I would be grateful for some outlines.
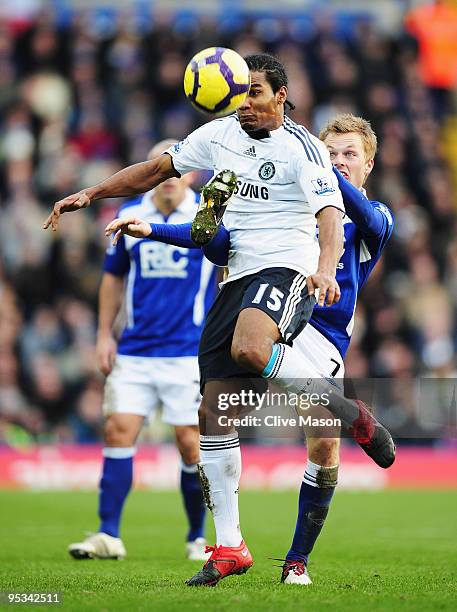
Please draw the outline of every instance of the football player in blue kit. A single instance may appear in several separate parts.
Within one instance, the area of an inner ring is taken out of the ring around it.
[[[186,546],[186,557],[195,560],[206,560],[204,532],[205,507],[197,469],[199,457],[198,407],[200,402],[197,351],[204,319],[216,293],[216,268],[197,250],[124,236],[118,243],[107,250],[99,296],[99,315],[96,351],[100,369],[106,377],[103,408],[106,419],[104,429],[103,469],[100,484],[99,510],[100,526],[98,532],[83,540],[69,545],[69,553],[76,558],[123,558],[126,553],[119,531],[122,509],[132,484],[133,461],[136,441],[145,421],[161,405],[163,422],[173,426],[181,461],[180,485],[189,527]],[[182,223],[194,218],[196,210],[196,194],[189,188],[194,175],[189,174],[180,179],[174,177],[141,196],[126,202],[118,213],[120,218],[134,214],[158,223]],[[118,343],[115,338],[113,327],[122,305],[124,299],[126,324]],[[151,157],[159,155],[175,142],[163,141],[152,148]]]
[[[295,341],[296,346],[300,349],[312,365],[327,379],[344,377],[344,359],[350,343],[358,294],[380,257],[392,233],[393,227],[393,215],[385,204],[367,199],[363,186],[373,167],[377,146],[376,136],[367,120],[348,114],[335,116],[320,133],[320,137],[328,148],[343,197],[347,215],[344,219],[344,252],[337,266],[336,277],[341,289],[341,300],[331,308],[316,306],[308,324]],[[308,460],[300,491],[298,514],[293,540],[284,563],[281,579],[286,584],[311,584],[307,569],[309,556],[322,529],[337,482],[340,439],[322,436],[316,437],[311,430],[307,434]]]
[[[380,202],[368,200],[363,186],[373,167],[377,146],[376,136],[366,120],[350,114],[337,115],[322,131],[320,137],[328,148],[343,198],[347,215],[344,219],[344,252],[337,266],[336,278],[341,290],[341,300],[330,308],[316,305],[307,326],[294,341],[313,369],[325,378],[344,379],[344,358],[350,343],[358,294],[380,257],[391,235],[393,227],[393,217],[389,208]],[[300,492],[297,524],[292,544],[283,565],[282,582],[288,584],[311,584],[307,569],[308,557],[323,526],[337,482],[340,439],[335,437],[316,436],[312,429],[307,433],[308,461]],[[154,239],[185,244],[192,249],[191,223],[180,226],[151,225],[142,229]],[[222,224],[214,239],[204,249],[205,255],[216,265],[223,266],[227,263],[230,246],[230,234]]]

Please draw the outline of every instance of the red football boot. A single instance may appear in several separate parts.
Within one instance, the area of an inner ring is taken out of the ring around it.
[[[363,450],[369,456],[382,468],[389,468],[395,461],[396,448],[391,435],[388,431],[374,416],[366,404],[360,400],[354,400],[359,408],[359,416],[354,421],[349,429],[350,434]]]
[[[214,586],[222,579],[230,575],[237,575],[245,573],[253,564],[252,557],[243,540],[238,547],[218,546],[206,546],[206,552],[212,551],[212,554],[201,570],[185,583],[189,586]]]

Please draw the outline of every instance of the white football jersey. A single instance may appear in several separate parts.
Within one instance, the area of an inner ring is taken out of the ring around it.
[[[228,263],[229,271],[228,282],[267,268],[284,267],[300,272],[306,276],[315,272],[318,264],[319,246],[316,237],[316,214],[325,207],[332,206],[345,211],[337,179],[333,172],[328,151],[323,143],[302,126],[296,124],[286,117],[283,125],[270,133],[269,137],[254,139],[243,130],[236,114],[210,122],[197,129],[181,142],[173,146],[167,151],[172,157],[175,170],[181,174],[194,170],[213,169],[215,174],[227,168],[236,173],[238,180],[237,189],[228,204],[223,220],[225,226],[230,233],[231,248]]]

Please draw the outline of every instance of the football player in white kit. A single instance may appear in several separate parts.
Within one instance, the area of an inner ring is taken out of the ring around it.
[[[344,371],[343,359],[349,346],[352,333],[357,296],[380,257],[392,233],[393,217],[388,207],[380,202],[367,200],[363,186],[373,167],[377,146],[377,139],[369,123],[362,118],[349,114],[341,114],[332,119],[321,132],[320,138],[328,147],[342,193],[347,215],[344,219],[345,251],[338,264],[336,278],[342,290],[342,299],[331,308],[315,306],[308,324],[294,342],[314,369],[324,377],[342,382]],[[292,544],[284,562],[281,581],[287,584],[309,585],[308,560],[324,524],[338,479],[339,459],[339,429],[335,427],[320,429],[306,427],[305,431],[307,440],[308,460],[300,490],[297,522]],[[153,239],[196,249],[191,236],[192,222],[182,225],[150,224]],[[218,266],[227,266],[230,247],[230,234],[222,223],[216,236],[204,249],[206,257]],[[319,409],[319,416],[330,417]],[[149,227],[145,227],[145,235],[149,234]]]
[[[287,102],[287,77],[281,62],[266,53],[245,57],[251,72],[251,88],[248,98],[235,115],[213,121],[198,129],[160,158],[124,169],[100,184],[72,195],[56,203],[44,226],[56,230],[60,214],[89,206],[92,200],[129,195],[147,190],[169,177],[196,169],[213,168],[216,175],[228,167],[238,176],[238,187],[227,207],[225,224],[231,235],[228,277],[207,319],[199,349],[200,379],[203,396],[200,412],[200,474],[215,523],[217,541],[210,558],[201,571],[188,581],[189,586],[213,585],[228,575],[244,573],[252,564],[252,558],[241,536],[238,508],[238,485],[241,472],[241,459],[238,436],[234,428],[219,423],[218,396],[240,388],[240,380],[258,375],[271,379],[287,390],[301,393],[309,391],[326,392],[329,387],[315,383],[319,373],[311,372],[301,353],[290,344],[303,328],[315,304],[314,292],[319,289],[318,304],[330,306],[339,300],[340,293],[335,277],[336,266],[342,252],[342,199],[326,147],[302,126],[284,120],[284,107]],[[381,464],[391,437],[371,417],[364,406],[334,393],[331,410],[345,408],[349,414],[347,421],[356,428],[361,425],[365,435],[358,442]],[[107,233],[145,235],[140,219],[132,217],[108,225]],[[319,229],[319,246],[315,240],[316,218]]]
[[[200,402],[199,397],[198,346],[205,315],[214,300],[216,289],[216,269],[200,252],[152,241],[125,236],[114,246],[109,247],[105,257],[104,272],[99,292],[99,312],[96,350],[100,369],[106,377],[103,407],[105,416],[102,478],[100,482],[99,505],[100,526],[97,532],[82,541],[69,544],[69,553],[76,559],[99,558],[121,559],[127,553],[120,535],[120,523],[123,507],[132,485],[135,444],[144,422],[161,406],[163,422],[173,425],[177,446],[181,455],[180,486],[189,526],[186,541],[186,556],[192,560],[206,560],[204,530],[205,506],[197,469],[199,457],[198,409]],[[194,176],[189,174],[181,179],[174,178],[164,182],[154,190],[124,203],[119,212],[121,218],[135,214],[160,223],[179,223],[193,220],[196,210],[196,194],[189,186]],[[113,328],[124,299],[126,323],[118,343],[114,335]],[[177,141],[162,141],[152,148],[150,158],[159,155]]]

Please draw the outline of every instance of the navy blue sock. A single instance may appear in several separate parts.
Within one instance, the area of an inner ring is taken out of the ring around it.
[[[204,537],[204,529],[206,508],[204,502],[203,494],[198,473],[197,465],[186,465],[182,462],[181,467],[181,490],[185,509],[189,524],[189,531],[187,537],[187,541],[193,541],[198,538]]]
[[[135,448],[105,448],[103,451],[104,457],[102,477],[100,483],[99,506],[99,515],[101,522],[99,531],[115,537],[119,537],[119,527],[121,515],[125,500],[131,488],[133,477],[133,456],[135,452]]]
[[[307,564],[309,556],[322,529],[337,482],[337,476],[338,466],[327,468],[322,468],[308,461],[307,467],[300,491],[297,522],[291,548],[287,554],[285,559],[301,561]]]

